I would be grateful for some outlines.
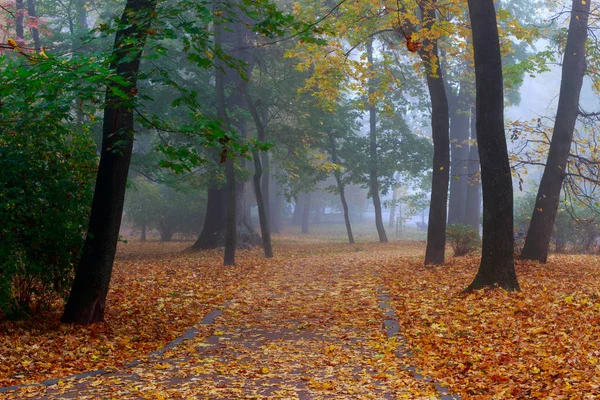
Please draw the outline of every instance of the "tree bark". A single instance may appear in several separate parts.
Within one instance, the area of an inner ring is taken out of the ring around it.
[[[310,208],[310,204],[311,198],[310,193],[305,193],[303,197],[304,197],[304,203],[302,209],[302,224],[301,233],[304,234],[309,234],[309,224]]]
[[[470,291],[487,287],[500,287],[509,291],[520,290],[514,266],[513,213],[513,197],[512,182],[504,128],[504,100],[502,66],[498,31],[493,0],[468,0],[472,30],[476,78],[476,108],[477,116],[476,126],[482,179],[483,199],[483,223],[482,256],[479,269],[475,278],[465,291]]]
[[[377,231],[380,243],[387,243],[388,240],[383,222],[378,180],[378,166],[377,143],[377,120],[375,104],[371,104],[375,90],[375,84],[372,77],[368,81],[369,90],[369,127],[369,168],[370,190],[373,201]],[[372,73],[375,69],[373,59],[373,41],[371,37],[367,42],[367,58],[370,65],[370,70]]]
[[[226,162],[227,192],[227,213],[224,255],[224,266],[231,266],[235,265],[235,257],[237,233],[236,202],[236,189],[234,159],[228,158]]]
[[[17,41],[20,45],[24,40],[24,17],[25,5],[24,0],[16,0],[15,3],[16,7],[15,30]]]
[[[270,224],[272,233],[281,233],[281,228],[282,222],[281,211],[283,204],[283,198],[278,192],[278,186],[274,180],[273,188],[274,190],[270,192],[272,200],[272,205],[269,209],[270,219]]]
[[[438,52],[438,45],[437,40],[430,40],[424,39],[423,48],[419,53],[425,64],[427,83],[430,95],[432,110],[431,120],[434,151],[431,195],[425,260],[424,264],[441,265],[445,260],[447,206],[449,175],[449,113],[444,81],[441,71]],[[428,30],[433,26],[436,20],[435,8],[420,1],[422,16],[423,27]]]
[[[566,169],[574,130],[579,110],[579,99],[586,67],[586,58],[585,44],[588,33],[588,19],[590,8],[590,1],[573,0],[570,22],[562,70],[562,78],[554,130],[545,169],[541,180],[531,221],[521,255],[521,259],[534,260],[545,263],[547,259],[552,230],[557,213],[563,181],[566,173]]]
[[[343,209],[345,224],[347,232],[348,238],[350,245],[355,243],[353,235],[352,230],[349,214],[349,210],[347,202],[345,195],[345,185],[342,179],[340,170],[336,168],[334,171],[334,175],[340,197],[340,199]],[[332,134],[329,134],[330,152],[332,157],[332,161],[334,164],[338,164],[337,151],[335,140]]]
[[[31,32],[35,48],[39,50],[40,48],[41,50],[41,41],[39,31],[39,29],[35,27],[31,27]],[[37,18],[37,16],[35,0],[27,0],[28,17],[31,18]]]
[[[458,94],[450,111],[450,130],[451,148],[450,175],[451,173],[449,196],[448,219],[448,224],[466,224],[466,195],[468,183],[468,164],[469,148],[468,144],[469,136],[469,108],[466,102],[466,96],[464,84],[462,84]]]
[[[188,249],[192,251],[198,250],[213,249],[223,246],[225,234],[225,223],[227,216],[226,200],[227,196],[227,192],[226,188],[221,188],[217,186],[212,186],[208,191],[206,211],[203,227],[202,231],[195,243]]]
[[[269,211],[266,205],[268,202],[268,179],[266,181],[262,179],[263,175],[263,168],[260,155],[258,151],[253,151],[253,154],[255,170],[253,179],[255,195],[258,208],[259,219],[263,244],[264,253],[266,258],[273,258],[273,252],[271,242],[271,235],[268,215]],[[265,142],[265,125],[258,112],[255,105],[249,97],[246,86],[244,86],[246,99],[246,103],[253,119],[257,130],[257,137],[259,141]],[[267,188],[265,195],[263,197],[263,187]]]
[[[466,224],[479,231],[480,210],[481,196],[480,192],[481,188],[481,183],[479,177],[480,164],[479,160],[478,149],[476,142],[477,137],[476,120],[476,108],[472,106],[471,115],[471,143],[469,151],[468,178],[469,176],[468,182],[466,200]]]
[[[82,324],[104,321],[105,306],[120,229],[129,166],[133,149],[134,117],[131,100],[125,101],[109,88],[106,93],[101,154],[88,231],[70,294],[61,321]],[[110,67],[130,85],[124,90],[129,91],[136,86],[140,62],[147,35],[152,22],[152,14],[157,4],[157,0],[128,0],[121,18],[120,27],[116,34],[113,50],[114,58]]]

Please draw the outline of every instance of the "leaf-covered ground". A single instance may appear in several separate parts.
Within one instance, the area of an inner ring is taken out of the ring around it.
[[[464,398],[498,399],[515,398],[596,398],[600,393],[600,273],[595,256],[552,256],[548,265],[519,262],[518,273],[523,292],[510,294],[495,290],[463,296],[460,292],[476,273],[477,257],[450,259],[446,266],[426,269],[420,265],[425,245],[416,242],[372,243],[353,246],[290,235],[277,238],[277,259],[264,261],[259,250],[239,252],[237,267],[221,267],[219,252],[180,254],[187,244],[122,244],[110,296],[108,323],[85,328],[59,325],[57,312],[27,323],[2,323],[0,341],[0,386],[38,381],[99,368],[115,369],[114,373],[74,381],[66,379],[51,387],[30,387],[3,395],[16,398],[223,398],[373,398],[436,398],[440,395],[432,385],[416,378],[403,367],[411,364]],[[377,293],[388,291],[412,356],[397,355],[398,341],[387,336]],[[198,335],[157,358],[147,359],[142,355],[159,348],[201,320],[211,310],[223,306],[223,314],[210,325],[197,325]],[[122,364],[140,358],[144,363],[129,368]]]

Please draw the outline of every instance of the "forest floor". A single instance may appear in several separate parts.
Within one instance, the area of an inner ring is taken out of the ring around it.
[[[352,246],[341,242],[343,236],[283,234],[275,237],[276,259],[264,260],[259,249],[238,252],[236,267],[221,267],[221,252],[181,253],[190,243],[121,243],[108,301],[107,323],[84,327],[60,325],[60,306],[28,322],[0,322],[0,386],[21,385],[61,377],[50,385],[27,386],[0,394],[0,398],[222,398],[345,399],[439,398],[441,386],[466,399],[547,398],[598,398],[600,394],[600,273],[597,256],[553,255],[547,265],[518,262],[517,272],[523,292],[484,291],[468,295],[460,294],[477,272],[478,257],[449,258],[445,266],[428,268],[422,266],[424,242],[360,243]],[[150,355],[187,331],[189,339],[158,354]],[[103,370],[99,375],[64,380],[75,373]],[[204,318],[217,310],[223,313],[213,320]],[[395,335],[395,322],[399,322],[399,334]]]

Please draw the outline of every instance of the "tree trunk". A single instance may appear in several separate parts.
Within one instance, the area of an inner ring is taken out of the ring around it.
[[[466,224],[466,195],[468,183],[468,164],[469,148],[468,144],[469,136],[469,107],[466,101],[465,85],[461,84],[458,95],[455,98],[455,104],[451,107],[450,118],[450,128],[451,150],[450,175],[451,173],[449,196],[448,219],[448,224]]]
[[[509,291],[520,290],[514,266],[513,213],[513,197],[512,182],[504,128],[504,101],[502,67],[498,30],[493,0],[468,0],[472,30],[476,78],[476,108],[477,116],[476,126],[482,179],[483,199],[483,223],[482,256],[479,269],[475,278],[465,291],[470,291],[487,287],[500,287]]]
[[[301,202],[300,195],[296,195],[294,198],[295,200],[294,207],[294,211],[292,217],[292,224],[295,225],[301,225],[302,221],[303,209],[303,203]]]
[[[227,216],[226,200],[227,196],[227,192],[226,188],[221,188],[217,186],[213,186],[208,190],[207,203],[205,217],[202,231],[195,243],[190,247],[190,251],[210,249],[214,249],[220,247],[224,244],[225,230],[225,223]]]
[[[260,155],[258,151],[253,151],[254,164],[255,168],[254,177],[254,187],[256,200],[257,204],[264,252],[266,258],[272,258],[273,254],[271,242],[271,235],[268,216],[269,210],[266,205],[269,199],[268,195],[268,179],[263,181],[263,169]],[[244,85],[246,100],[247,105],[255,124],[257,131],[258,141],[265,142],[265,129],[264,120],[262,120],[255,105],[249,97],[247,90],[247,86]],[[263,187],[267,189],[263,197]]]
[[[41,50],[41,41],[39,31],[40,30],[36,27],[32,27],[31,32],[35,48],[39,50],[40,48]],[[37,16],[35,0],[27,0],[28,17],[31,18],[37,18]]]
[[[468,182],[466,200],[466,224],[477,230],[479,233],[480,206],[481,200],[480,190],[481,184],[479,177],[479,173],[480,165],[477,145],[475,142],[477,137],[476,122],[476,108],[472,106],[471,115],[471,143],[469,153],[468,176],[469,177]]]
[[[274,181],[273,189],[275,190],[270,192],[272,197],[272,205],[269,209],[270,217],[270,224],[272,233],[280,233],[282,224],[281,211],[283,204],[283,198],[278,192],[278,187]]]
[[[310,205],[310,200],[311,202],[310,196],[311,198],[310,193],[305,193],[304,196],[304,203],[302,209],[302,226],[301,233],[304,234],[309,234],[309,227]]]
[[[563,181],[565,176],[572,138],[579,110],[579,99],[586,67],[586,57],[585,44],[588,32],[588,19],[590,8],[590,1],[573,0],[570,22],[562,70],[562,78],[558,105],[553,134],[545,169],[541,180],[531,221],[521,255],[522,259],[535,260],[545,263],[547,259],[548,251],[552,230],[557,213]]]
[[[226,162],[227,192],[227,213],[224,256],[224,266],[230,266],[235,265],[235,257],[236,245],[237,229],[236,206],[236,194],[235,171],[233,159],[228,158]]]
[[[144,220],[141,229],[141,234],[140,241],[142,242],[146,242],[147,240],[147,223],[145,219]]]
[[[372,77],[368,81],[369,89],[369,121],[370,125],[369,136],[369,167],[370,189],[374,207],[377,232],[381,243],[387,243],[388,241],[383,222],[381,204],[378,181],[378,165],[377,142],[377,120],[375,104],[371,104],[375,90],[375,84]],[[373,61],[373,41],[371,37],[367,42],[367,58],[370,65],[370,71],[373,72],[375,68]]]
[[[87,3],[87,0],[76,0],[75,3],[76,22],[75,27],[76,25],[76,31],[79,36],[85,35],[88,31],[87,16],[87,12],[85,8],[85,4]]]
[[[70,294],[61,321],[83,324],[104,321],[105,303],[110,281],[119,234],[129,167],[133,147],[134,117],[131,99],[124,100],[108,88],[105,103],[101,156],[95,188],[88,231]],[[130,85],[125,89],[128,93],[137,84],[137,75],[146,38],[152,22],[152,15],[157,4],[157,0],[128,0],[120,22],[120,28],[116,34],[113,50],[114,59],[110,67]]]
[[[336,168],[334,171],[334,175],[343,209],[345,224],[347,232],[348,238],[350,245],[355,243],[352,231],[349,213],[349,209],[345,195],[345,185],[342,179],[340,170]],[[335,140],[332,134],[329,134],[330,148],[332,159],[333,164],[338,164],[337,151]]]
[[[446,231],[447,207],[449,175],[449,113],[444,81],[441,72],[438,53],[438,45],[437,40],[423,40],[423,48],[419,53],[424,62],[427,76],[427,83],[430,95],[432,114],[431,119],[434,150],[431,199],[428,224],[427,241],[425,264],[440,265],[444,263],[445,259]],[[433,26],[436,20],[435,8],[420,1],[422,11],[424,28],[429,29]]]
[[[15,32],[17,41],[20,45],[24,40],[24,17],[25,5],[24,0],[16,0],[15,3],[16,7],[15,28]]]

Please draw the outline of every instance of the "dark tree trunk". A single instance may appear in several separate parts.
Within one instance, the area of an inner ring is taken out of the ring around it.
[[[466,199],[466,224],[479,231],[480,209],[481,197],[480,192],[481,182],[480,184],[479,173],[480,165],[479,160],[478,149],[476,143],[477,134],[476,125],[476,110],[474,106],[471,111],[471,143],[469,153],[468,176],[469,176]]]
[[[224,266],[230,266],[235,265],[235,257],[236,245],[237,229],[236,206],[236,193],[235,174],[234,161],[230,157],[226,162],[227,192],[227,213],[224,256]]]
[[[427,83],[430,95],[432,114],[431,119],[434,150],[431,199],[428,226],[425,264],[442,265],[445,260],[446,230],[449,171],[449,113],[444,81],[441,72],[438,53],[438,45],[437,41],[424,40],[423,49],[419,53],[424,62],[427,76]],[[427,29],[431,28],[436,20],[435,8],[428,4],[420,2],[423,18],[423,26]]]
[[[522,259],[535,260],[545,263],[547,259],[549,245],[560,198],[560,194],[566,170],[574,129],[578,114],[579,99],[586,67],[586,57],[585,44],[588,32],[588,19],[590,8],[590,1],[573,0],[571,15],[566,47],[564,54],[561,85],[558,105],[553,134],[545,169],[541,180],[531,221],[521,255]]]
[[[311,198],[310,193],[305,193],[303,197],[304,197],[304,203],[302,209],[302,224],[301,233],[304,234],[309,234],[309,224],[310,208],[310,204]]]
[[[70,295],[65,308],[61,321],[83,324],[104,321],[105,303],[110,281],[119,234],[129,166],[133,149],[134,116],[130,98],[125,101],[108,88],[106,94],[101,155],[94,195],[88,231]],[[157,0],[128,0],[120,22],[120,28],[116,35],[113,49],[114,59],[110,65],[115,72],[131,85],[123,90],[130,92],[131,88],[136,86],[141,57],[148,31],[152,22],[152,15],[157,4]]]
[[[371,104],[375,90],[375,82],[370,78],[368,83],[369,87],[369,121],[370,125],[369,136],[369,167],[370,189],[374,207],[377,232],[381,243],[387,243],[388,241],[383,222],[381,202],[380,198],[378,180],[378,165],[377,142],[377,120],[375,104]],[[373,55],[373,39],[367,40],[367,58],[372,72],[374,70]]]
[[[468,143],[469,137],[469,106],[466,102],[466,90],[463,83],[450,110],[450,133],[451,145],[450,182],[448,216],[448,224],[453,224],[457,223],[462,224],[466,224],[466,195],[468,183],[468,165],[469,147]]]
[[[263,175],[263,168],[260,155],[258,151],[253,151],[253,154],[255,170],[253,179],[255,195],[257,204],[264,252],[266,258],[273,258],[270,227],[268,216],[269,210],[267,206],[268,200],[268,187],[269,181],[262,179]],[[246,86],[244,86],[246,99],[246,102],[256,126],[258,140],[264,142],[266,138],[264,120],[262,120],[255,105],[249,97]],[[263,197],[263,187],[267,188],[266,192]],[[261,187],[261,182],[264,186]]]
[[[201,233],[195,243],[191,246],[189,250],[197,250],[214,249],[220,247],[224,244],[225,230],[225,224],[227,213],[226,202],[227,196],[227,192],[226,188],[221,188],[214,186],[208,190],[206,211],[203,228]]]
[[[226,180],[226,214],[224,260],[224,265],[227,266],[235,265],[235,258],[237,230],[237,206],[236,185],[234,160],[228,157],[225,162]],[[228,117],[225,94],[226,74],[232,72],[227,70],[222,60],[218,60],[215,71],[215,87],[217,114],[222,123],[226,126],[231,126]],[[225,34],[223,24],[217,22],[214,27],[214,35],[215,45],[219,48],[223,48],[224,38]],[[222,12],[221,1],[215,1],[214,6],[216,11]]]
[[[24,39],[24,17],[25,5],[24,0],[16,0],[15,3],[16,7],[15,30],[16,37],[18,42],[22,42]]]
[[[345,185],[342,179],[340,170],[336,168],[334,171],[334,175],[343,209],[345,224],[347,232],[348,238],[350,245],[355,243],[352,231],[349,213],[349,209],[345,195]],[[334,164],[338,164],[337,151],[335,139],[332,134],[329,134],[330,152],[332,157],[332,161]]]
[[[477,117],[476,126],[482,178],[483,200],[483,230],[481,263],[477,275],[465,291],[470,291],[487,287],[500,287],[509,291],[520,290],[514,266],[513,213],[513,197],[512,182],[504,128],[504,101],[502,67],[499,39],[493,0],[468,0],[472,30],[476,78],[476,107]]]
[[[41,41],[39,31],[39,29],[35,27],[31,27],[31,32],[35,48],[39,50],[40,48],[41,50]],[[35,0],[27,0],[28,17],[31,18],[37,18],[37,16]]]

